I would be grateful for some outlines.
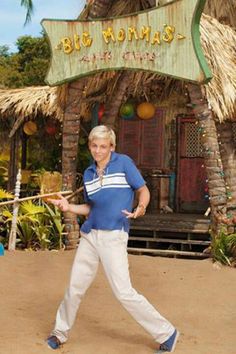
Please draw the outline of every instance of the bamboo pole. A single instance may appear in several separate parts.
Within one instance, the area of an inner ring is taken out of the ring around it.
[[[62,191],[49,193],[45,194],[41,194],[28,197],[20,198],[16,198],[13,200],[8,201],[4,202],[0,202],[0,206],[3,206],[13,204],[17,201],[17,203],[25,201],[37,199],[49,197],[56,195],[59,193],[62,195],[69,195],[65,198],[69,200],[70,199],[83,190],[83,187],[80,187],[79,189],[72,193],[72,191]]]
[[[69,200],[79,193],[83,191],[84,187],[81,187],[74,192],[66,197],[64,197],[68,200]]]
[[[21,181],[21,170],[20,168],[17,174],[17,178],[15,188],[15,197],[13,201],[12,201],[14,205],[13,208],[13,213],[11,229],[9,239],[8,250],[11,251],[15,251],[16,239],[17,221],[19,205],[19,200]]]
[[[63,191],[44,194],[27,197],[23,198],[19,198],[20,193],[21,175],[21,171],[20,169],[17,175],[17,179],[15,191],[15,196],[14,200],[0,203],[0,205],[5,205],[12,204],[14,205],[13,209],[13,213],[12,224],[9,239],[8,251],[14,251],[16,246],[16,239],[17,221],[19,205],[20,202],[29,200],[36,199],[53,196],[58,194],[59,193],[62,195],[70,194],[65,198],[68,200],[72,198],[77,194],[83,191],[83,187],[81,187],[74,192],[68,191]]]
[[[57,194],[58,193],[63,194],[61,195],[66,195],[72,193],[72,191],[62,191],[58,192],[48,193],[46,194],[36,195],[28,197],[21,198],[17,198],[17,202],[21,202],[31,200],[38,199],[46,197],[49,197]],[[13,204],[16,202],[16,198],[13,200],[8,201],[4,202],[2,202],[1,201],[0,206],[3,206]]]

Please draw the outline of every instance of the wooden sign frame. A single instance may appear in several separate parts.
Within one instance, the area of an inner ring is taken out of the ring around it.
[[[50,68],[46,80],[49,85],[57,85],[105,70],[141,70],[153,72],[183,80],[200,83],[207,83],[212,76],[201,48],[199,27],[200,19],[206,0],[175,0],[165,5],[125,16],[120,17],[81,21],[82,20],[58,20],[46,19],[42,20],[42,24],[48,36],[52,52]]]

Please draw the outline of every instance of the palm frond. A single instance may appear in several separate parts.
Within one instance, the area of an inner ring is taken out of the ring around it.
[[[1,188],[0,189],[0,199],[14,199],[14,195],[12,193],[8,192]]]
[[[25,7],[27,12],[26,13],[26,17],[24,25],[25,25],[31,21],[31,17],[33,13],[34,9],[33,2],[32,0],[21,0],[21,6]]]
[[[46,210],[44,206],[35,205],[31,200],[30,201],[26,201],[22,203],[20,207],[23,214],[28,214],[32,215],[41,213],[45,213]]]

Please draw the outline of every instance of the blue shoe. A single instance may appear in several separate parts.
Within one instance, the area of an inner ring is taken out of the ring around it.
[[[61,342],[59,340],[56,336],[50,336],[47,340],[48,347],[55,350],[59,348],[61,346]]]
[[[167,352],[173,352],[175,348],[177,341],[177,340],[179,336],[179,332],[175,329],[174,333],[164,342],[161,344],[159,350],[155,353],[157,354],[161,354]]]

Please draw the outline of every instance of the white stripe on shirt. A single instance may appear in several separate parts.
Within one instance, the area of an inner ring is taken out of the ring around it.
[[[103,183],[102,187],[107,188],[130,188],[130,186],[127,182],[126,178],[124,173],[122,174],[115,174],[107,175],[103,177]],[[91,182],[85,182],[86,192],[87,190],[88,195],[89,195],[95,192],[101,188],[100,180],[96,178]]]

